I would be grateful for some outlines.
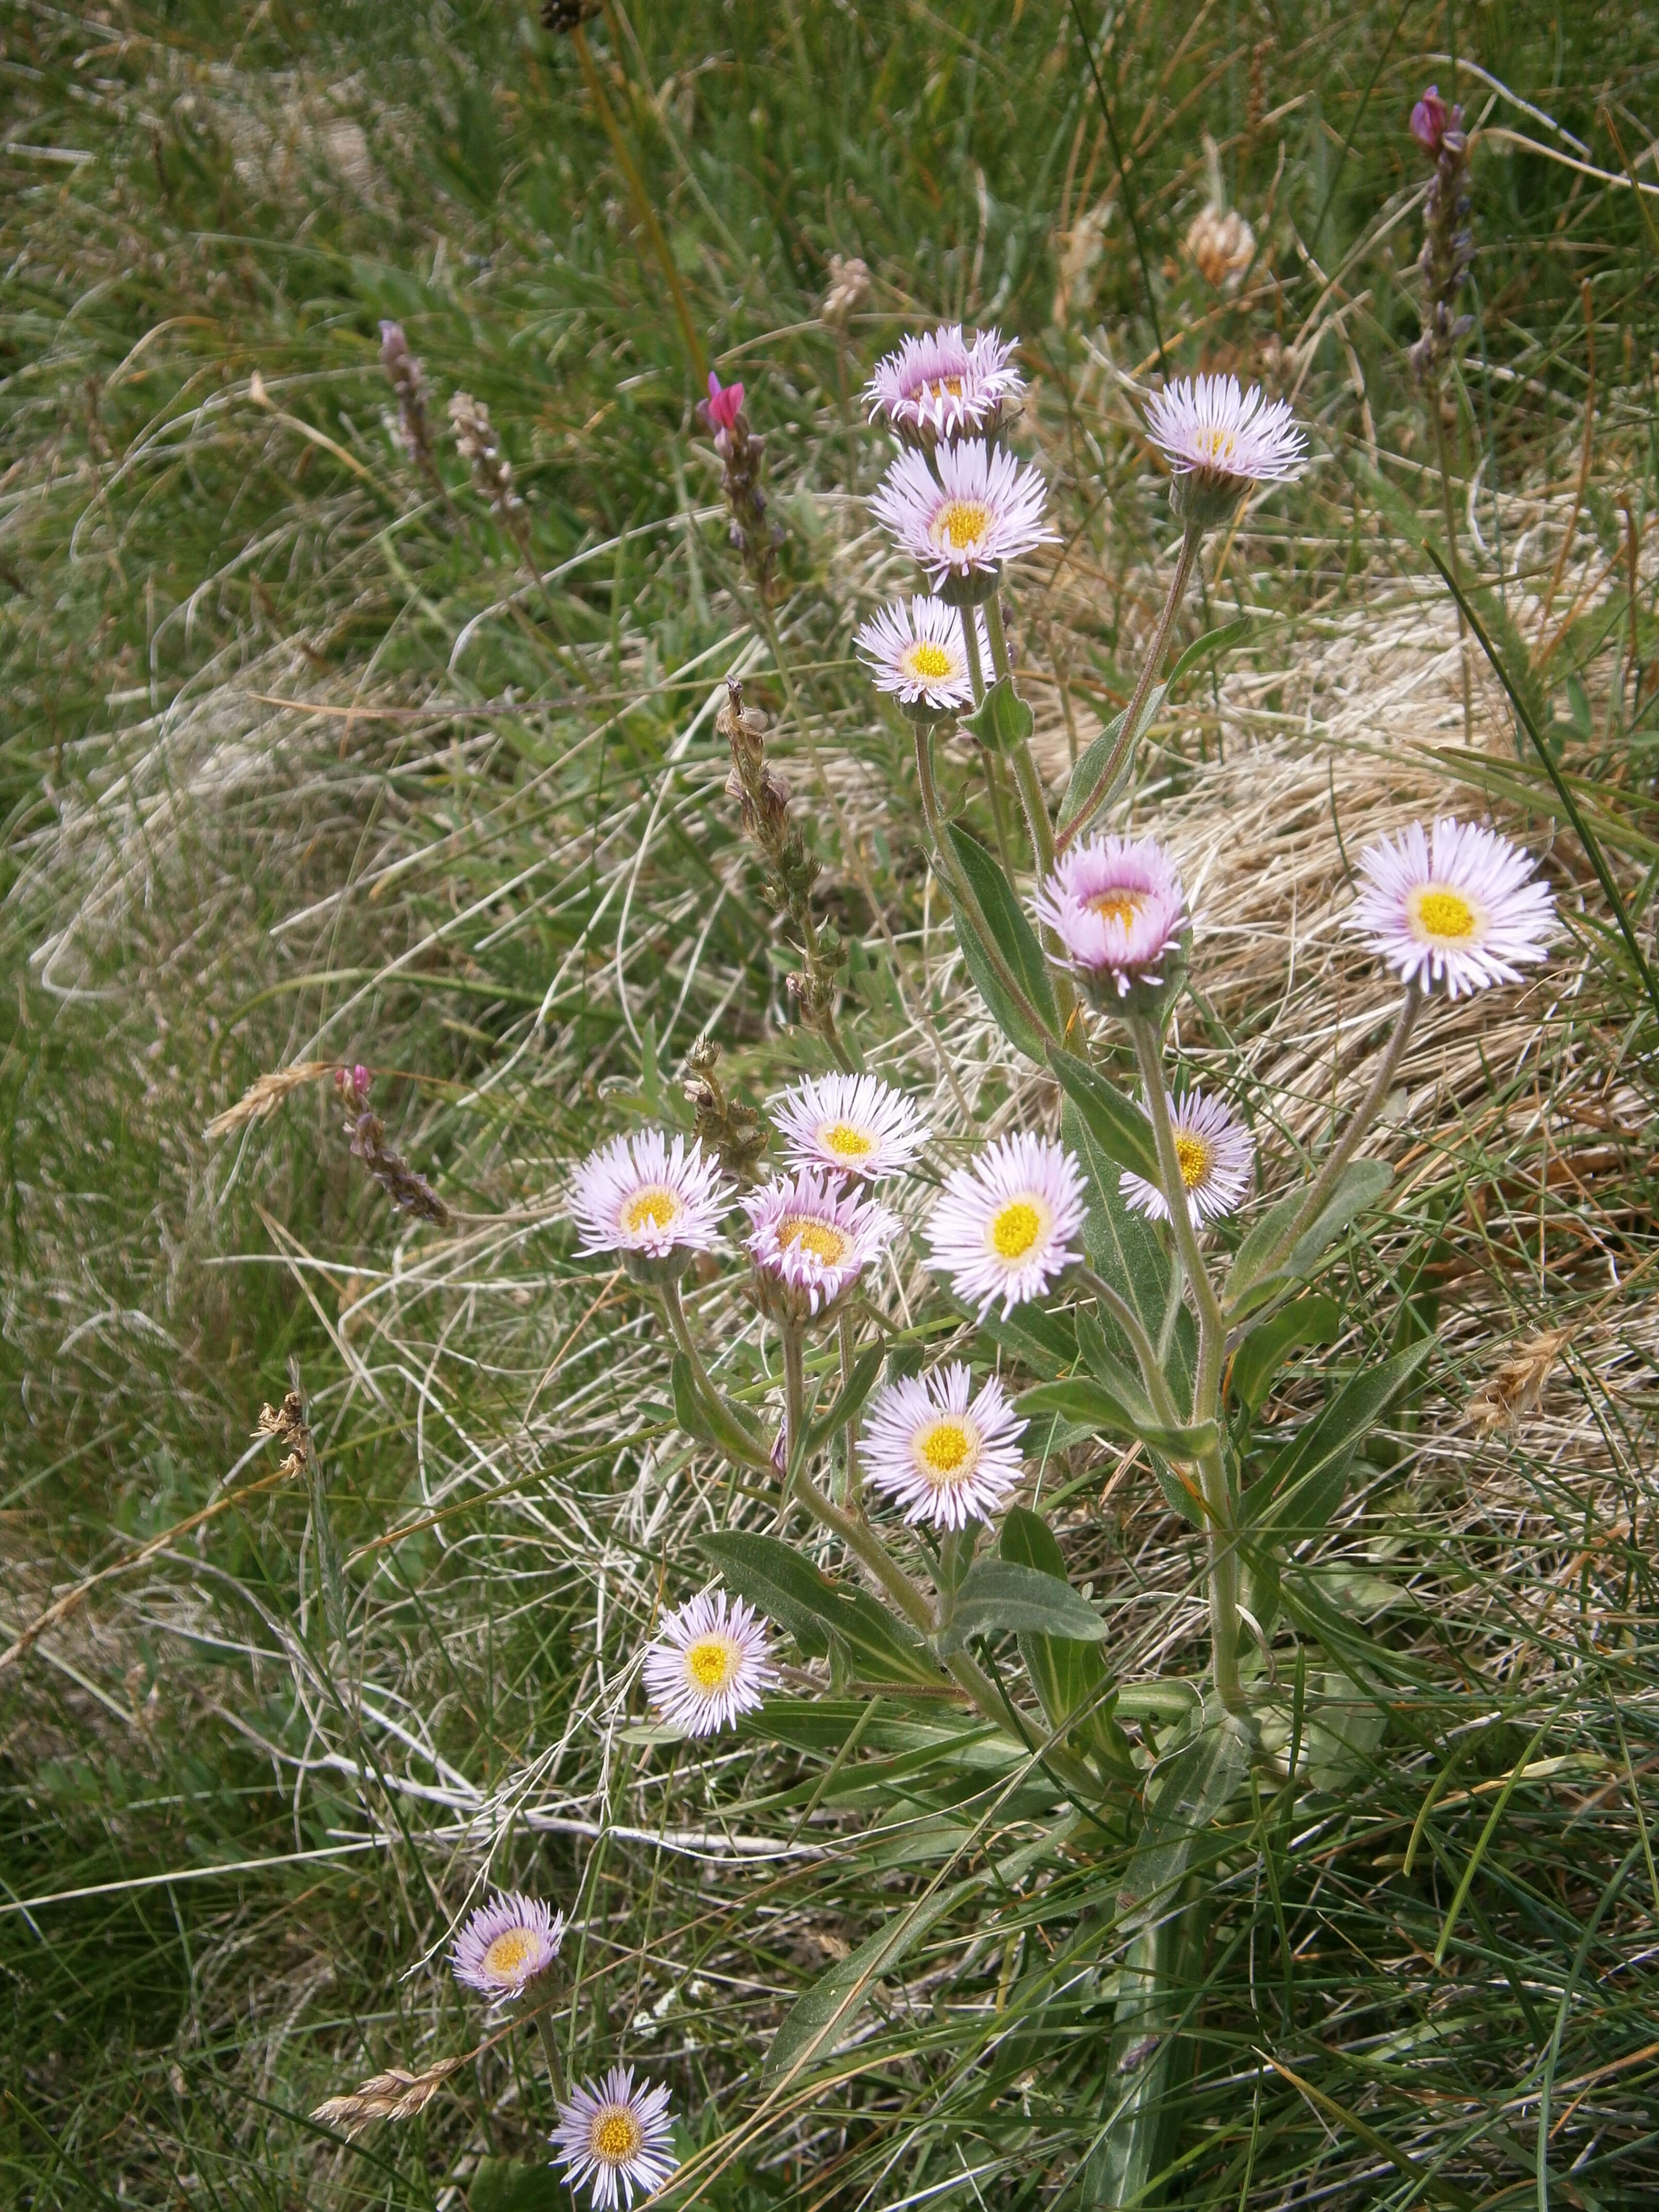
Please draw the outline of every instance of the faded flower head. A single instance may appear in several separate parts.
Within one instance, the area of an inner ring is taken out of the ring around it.
[[[1024,379],[1012,360],[1018,340],[1005,340],[995,329],[978,334],[969,344],[958,324],[907,337],[897,349],[878,362],[864,395],[872,419],[882,416],[898,434],[922,443],[994,428],[1004,402],[1024,390]]]
[[[945,578],[995,577],[1004,563],[1058,538],[1043,522],[1047,489],[1039,471],[976,440],[940,447],[930,457],[909,449],[898,454],[871,502],[873,514],[938,585]]]
[[[902,703],[939,715],[968,708],[973,703],[973,688],[958,611],[942,600],[919,594],[893,602],[858,629],[854,647],[866,660],[877,689],[898,697]],[[990,665],[989,646],[982,614],[973,609],[981,671]]]
[[[1252,486],[1293,480],[1306,465],[1305,439],[1286,400],[1267,398],[1259,386],[1244,392],[1231,374],[1181,380],[1152,396],[1146,409],[1149,435],[1167,458],[1174,475],[1179,510],[1202,528],[1224,519]]]
[[[833,328],[844,329],[848,321],[866,301],[872,287],[869,268],[860,258],[831,254],[829,264],[830,281],[820,311],[822,320]]]
[[[754,1265],[757,1290],[769,1309],[798,1320],[829,1310],[854,1285],[865,1267],[878,1261],[900,1225],[887,1208],[861,1198],[839,1176],[804,1169],[789,1180],[776,1180],[743,1201],[751,1223],[747,1248]]]
[[[1183,885],[1160,845],[1154,839],[1126,840],[1113,835],[1088,839],[1060,857],[1034,901],[1037,919],[1058,934],[1074,969],[1123,999],[1138,985],[1158,985],[1166,981],[1165,963],[1180,945],[1188,923]]]
[[[927,1135],[926,1123],[914,1100],[873,1075],[838,1073],[803,1079],[770,1103],[773,1117],[783,1136],[785,1153],[791,1165],[871,1179],[901,1172],[911,1166]]]
[[[1223,210],[1212,206],[1205,206],[1194,219],[1186,234],[1186,249],[1205,279],[1218,289],[1236,289],[1255,252],[1255,237],[1249,222],[1236,210]]]
[[[692,1736],[708,1735],[730,1726],[740,1714],[757,1709],[778,1680],[766,1625],[743,1600],[730,1597],[717,1587],[696,1596],[667,1617],[658,1638],[647,1648],[642,1669],[647,1692],[665,1720]]]
[[[612,1251],[657,1262],[714,1248],[720,1218],[732,1203],[716,1162],[704,1154],[699,1143],[676,1133],[671,1144],[664,1130],[651,1129],[612,1139],[580,1164],[570,1183],[569,1211],[582,1237],[579,1249],[585,1255]]]
[[[1081,1255],[1067,1241],[1081,1231],[1085,1212],[1083,1178],[1074,1156],[1053,1141],[1027,1133],[994,1140],[972,1165],[951,1173],[928,1222],[929,1267],[949,1275],[955,1295],[984,1316],[1000,1301],[1006,1318],[1017,1305],[1042,1295]]]
[[[1249,1191],[1255,1156],[1254,1142],[1247,1128],[1237,1121],[1224,1102],[1194,1088],[1172,1103],[1170,1115],[1176,1158],[1194,1228],[1234,1212]],[[1164,1194],[1156,1184],[1127,1170],[1121,1175],[1121,1192],[1128,1206],[1162,1221],[1171,1218]]]
[[[1019,1440],[1028,1425],[1011,1408],[999,1379],[990,1376],[974,1395],[969,1369],[960,1362],[882,1386],[870,1401],[861,1449],[872,1485],[900,1504],[911,1524],[929,1519],[937,1526],[961,1528],[971,1519],[988,1520],[1007,1502],[1023,1474]]]
[[[512,466],[501,449],[486,404],[463,390],[452,394],[447,410],[459,452],[470,465],[476,487],[487,498],[502,522],[510,521],[522,507],[522,501],[514,487]]]
[[[678,2164],[670,2147],[672,2132],[667,2089],[642,2081],[635,2089],[632,2066],[615,2066],[599,2081],[579,2084],[568,2102],[559,2104],[554,2143],[563,2164],[566,2180],[573,2191],[591,2184],[592,2205],[605,2212],[622,2203],[631,2208],[635,2191],[649,2196],[672,2177]]]
[[[1421,823],[1412,823],[1397,840],[1386,837],[1367,848],[1360,861],[1360,894],[1346,925],[1406,981],[1426,989],[1443,985],[1451,998],[1494,983],[1522,981],[1521,968],[1543,959],[1554,929],[1555,906],[1548,887],[1535,878],[1533,859],[1504,838],[1477,824],[1440,817],[1427,832]]]
[[[516,1999],[555,1963],[565,1929],[564,1917],[538,1899],[515,1893],[499,1895],[473,1912],[454,1942],[451,1961],[455,1978],[465,1986],[491,1999]]]

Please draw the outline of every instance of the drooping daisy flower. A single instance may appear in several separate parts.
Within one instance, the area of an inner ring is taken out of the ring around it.
[[[949,1274],[957,1296],[984,1315],[1000,1300],[1005,1318],[1019,1304],[1041,1295],[1080,1255],[1067,1242],[1082,1226],[1085,1211],[1083,1179],[1075,1157],[1052,1141],[1026,1133],[993,1141],[972,1166],[951,1173],[928,1223],[931,1267]]]
[[[873,1075],[836,1074],[804,1079],[770,1102],[773,1116],[783,1135],[785,1153],[793,1167],[817,1169],[872,1179],[902,1171],[911,1165],[927,1136],[927,1125],[913,1100]]]
[[[854,636],[855,649],[865,658],[877,688],[910,705],[921,704],[939,713],[966,708],[973,703],[973,689],[958,611],[942,600],[918,594],[908,601],[896,600],[861,626]],[[982,615],[974,611],[981,672],[991,666],[988,641]]]
[[[579,1249],[586,1254],[613,1251],[663,1260],[677,1248],[706,1250],[714,1245],[720,1218],[731,1203],[716,1162],[703,1154],[699,1144],[676,1133],[670,1146],[662,1130],[652,1129],[615,1138],[587,1158],[576,1170],[570,1186],[570,1213],[583,1235]]]
[[[897,350],[878,362],[864,394],[872,418],[883,415],[896,431],[951,436],[983,429],[998,417],[1003,401],[1024,390],[1024,379],[1011,361],[1016,341],[1005,341],[995,329],[981,333],[970,346],[958,324],[906,338]]]
[[[762,1293],[798,1319],[828,1309],[854,1285],[865,1267],[878,1260],[899,1225],[885,1207],[861,1199],[837,1176],[803,1170],[790,1180],[776,1180],[743,1201],[752,1224],[747,1244]]]
[[[1410,825],[1397,842],[1386,837],[1367,849],[1361,859],[1362,890],[1346,924],[1406,980],[1428,988],[1443,982],[1451,998],[1498,981],[1519,981],[1521,965],[1543,960],[1554,923],[1554,902],[1547,886],[1535,879],[1532,858],[1494,832],[1475,824],[1440,817],[1427,833],[1420,822]]]
[[[874,1486],[899,1503],[911,1524],[929,1518],[937,1525],[959,1528],[974,1518],[987,1520],[1006,1503],[1022,1476],[1022,1457],[1018,1443],[1028,1424],[1012,1412],[997,1377],[988,1378],[971,1400],[971,1373],[964,1364],[953,1363],[925,1376],[908,1377],[880,1388],[871,1399],[861,1449],[866,1471]]]
[[[1194,1228],[1235,1212],[1248,1191],[1255,1154],[1249,1131],[1236,1120],[1224,1101],[1194,1088],[1171,1104],[1171,1120],[1176,1155]],[[1138,1175],[1126,1170],[1121,1176],[1121,1192],[1127,1206],[1158,1219],[1170,1219],[1170,1209],[1163,1190]]]
[[[757,1709],[779,1678],[771,1660],[768,1630],[760,1617],[742,1600],[731,1598],[719,1587],[696,1595],[666,1618],[659,1638],[646,1650],[642,1669],[647,1692],[665,1721],[695,1736],[710,1735],[731,1725],[739,1714]]]
[[[927,571],[936,585],[946,576],[994,575],[1006,562],[1058,538],[1042,521],[1047,491],[1042,475],[1004,449],[994,452],[981,441],[939,447],[931,459],[915,450],[899,453],[872,501],[872,510],[901,546]]]
[[[636,2090],[632,2066],[615,2066],[599,2081],[579,2084],[568,2101],[557,2106],[558,2124],[553,2139],[564,2166],[565,2178],[573,2191],[591,2183],[592,2205],[607,2209],[624,2201],[631,2209],[635,2191],[648,2197],[671,2178],[679,2164],[670,2148],[672,2131],[667,2089],[642,2081]]]
[[[1087,840],[1063,855],[1038,891],[1034,905],[1039,920],[1057,933],[1075,968],[1094,980],[1114,983],[1120,998],[1139,982],[1159,982],[1163,963],[1188,926],[1183,885],[1161,848],[1154,839],[1127,840],[1110,836]]]
[[[1305,439],[1286,401],[1268,399],[1258,386],[1243,392],[1235,376],[1202,376],[1174,383],[1149,399],[1146,410],[1149,434],[1168,459],[1180,489],[1182,503],[1202,522],[1219,520],[1252,485],[1292,480],[1306,465]]]
[[[558,1954],[565,1927],[564,1918],[542,1901],[515,1893],[499,1895],[473,1912],[455,1940],[451,1963],[457,1981],[484,1996],[495,1999],[516,1998],[551,1966]]]

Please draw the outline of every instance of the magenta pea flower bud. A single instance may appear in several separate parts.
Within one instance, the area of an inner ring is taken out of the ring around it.
[[[1448,131],[1461,137],[1463,128],[1462,106],[1449,106],[1438,93],[1437,87],[1431,85],[1412,110],[1409,125],[1412,137],[1431,160],[1438,160]]]
[[[744,388],[741,382],[722,387],[715,373],[710,370],[708,380],[708,395],[704,405],[704,410],[714,430],[729,432],[734,428],[744,399]]]

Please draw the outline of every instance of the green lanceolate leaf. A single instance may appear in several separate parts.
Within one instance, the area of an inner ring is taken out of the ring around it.
[[[763,2075],[769,2079],[809,2063],[845,2033],[878,1980],[894,1967],[933,1925],[981,1885],[975,1878],[935,1891],[895,1916],[846,1959],[835,1964],[799,1996],[779,2027],[763,2062]]]
[[[1121,734],[1127,707],[1107,724],[1081,754],[1073,770],[1060,813],[1060,834],[1080,831],[1088,825],[1079,811],[1110,762]],[[1149,726],[1162,708],[1168,687],[1156,684],[1149,692],[1139,718],[1137,734]],[[1116,791],[1133,757],[1133,744],[1124,746],[1122,762],[1110,787],[1090,811],[1091,819]]]
[[[837,1603],[827,1623],[847,1656],[854,1675],[871,1680],[938,1687],[941,1680],[940,1670],[931,1654],[910,1629],[890,1616],[871,1594],[865,1590],[839,1589]]]
[[[1085,1250],[1097,1272],[1127,1299],[1154,1345],[1160,1341],[1171,1290],[1171,1265],[1156,1228],[1145,1217],[1130,1210],[1121,1194],[1120,1166],[1099,1147],[1075,1102],[1067,1097],[1062,1105],[1061,1140],[1080,1158],[1089,1188],[1089,1204],[1084,1234]],[[1191,1380],[1195,1357],[1195,1334],[1189,1312],[1182,1306],[1178,1312],[1164,1365],[1176,1404],[1190,1403]],[[1133,1360],[1132,1347],[1108,1315],[1100,1320],[1109,1346],[1126,1365]]]
[[[1147,1818],[1139,1839],[1125,1871],[1119,1899],[1126,1926],[1143,1925],[1166,1909],[1212,1824],[1224,1808],[1246,1771],[1249,1756],[1249,1741],[1237,1722],[1224,1713],[1156,1766],[1147,1789]]]
[[[1128,1745],[1111,1718],[1112,1697],[1108,1691],[1109,1675],[1097,1639],[1087,1640],[1027,1630],[1018,1636],[1021,1657],[1050,1727],[1058,1731],[1075,1721],[1091,1747],[1128,1769]],[[1005,1518],[999,1546],[1001,1559],[1048,1577],[1069,1588],[1063,1556],[1053,1533],[1036,1512],[1013,1506]]]
[[[1123,1096],[1108,1079],[1086,1062],[1068,1052],[1054,1047],[1048,1054],[1055,1076],[1102,1153],[1121,1169],[1128,1170],[1156,1185],[1160,1176],[1156,1143],[1151,1123],[1140,1109]]]
[[[1261,623],[1261,617],[1253,614],[1243,616],[1200,636],[1182,651],[1171,671],[1165,689],[1172,696],[1185,676],[1202,660],[1239,642]]]
[[[881,1376],[886,1356],[884,1346],[878,1345],[868,1348],[855,1359],[851,1373],[825,1413],[807,1426],[806,1450],[809,1455],[818,1450],[859,1413]]]
[[[744,1531],[706,1533],[696,1539],[699,1548],[715,1563],[728,1587],[788,1632],[806,1656],[823,1656],[829,1647],[825,1614],[837,1603],[837,1586],[781,1540]]]
[[[964,962],[1004,1035],[1028,1056],[1042,1063],[1050,1042],[1057,1041],[1060,1024],[1051,978],[1039,940],[1005,873],[992,855],[959,823],[946,823],[944,831],[956,865],[973,895],[989,935],[989,944],[976,921],[952,896],[951,905]]]
[[[1340,1331],[1340,1309],[1328,1294],[1315,1292],[1298,1297],[1252,1329],[1235,1354],[1231,1371],[1231,1388],[1253,1419],[1261,1409],[1277,1370],[1291,1351],[1311,1345],[1333,1343]]]
[[[1037,1569],[1004,1559],[983,1559],[974,1563],[957,1593],[949,1627],[941,1641],[945,1649],[956,1649],[970,1636],[1028,1632],[1094,1642],[1106,1636],[1106,1622],[1095,1608],[1065,1581]]]
[[[1182,1461],[1196,1459],[1215,1444],[1218,1434],[1213,1421],[1173,1428],[1158,1423],[1140,1400],[1137,1407],[1123,1404],[1117,1394],[1086,1376],[1035,1386],[1020,1396],[1017,1407],[1027,1419],[1055,1414],[1068,1421],[1139,1439],[1169,1457]]]
[[[1375,1203],[1393,1180],[1392,1170],[1383,1162],[1364,1159],[1348,1162],[1320,1215],[1286,1251],[1284,1247],[1306,1194],[1294,1192],[1277,1203],[1250,1231],[1239,1247],[1227,1280],[1224,1305],[1235,1316],[1257,1309],[1289,1283],[1312,1274],[1328,1248],[1357,1215]]]
[[[1074,1368],[1079,1359],[1079,1346],[1071,1310],[1055,1312],[1030,1302],[1006,1318],[994,1312],[980,1322],[980,1329],[993,1343],[1012,1353],[1036,1373],[1052,1377]]]
[[[1431,1340],[1424,1340],[1352,1376],[1316,1417],[1276,1456],[1265,1476],[1245,1491],[1242,1502],[1243,1516],[1258,1535],[1270,1530],[1276,1538],[1293,1541],[1322,1529],[1340,1504],[1348,1465],[1364,1438],[1411,1382],[1431,1350]]]
[[[710,1396],[699,1388],[690,1364],[684,1353],[675,1352],[670,1367],[676,1422],[685,1433],[722,1451],[740,1464],[759,1468],[770,1467],[769,1454],[763,1440],[722,1400]]]
[[[1035,725],[1031,708],[1017,693],[1012,676],[1004,676],[993,682],[976,712],[962,719],[961,727],[989,750],[1005,756],[1030,740]]]

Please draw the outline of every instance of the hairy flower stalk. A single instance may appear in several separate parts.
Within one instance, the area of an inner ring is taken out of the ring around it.
[[[451,1219],[450,1210],[428,1182],[387,1143],[384,1122],[368,1104],[372,1079],[368,1069],[361,1064],[336,1071],[335,1082],[347,1109],[346,1127],[353,1156],[360,1158],[397,1208],[415,1217],[444,1225]]]
[[[403,327],[393,320],[382,320],[380,326],[381,337],[380,361],[398,401],[398,432],[405,451],[447,507],[450,503],[448,492],[437,466],[427,408],[427,392],[420,361],[410,350]]]
[[[722,463],[722,485],[729,512],[728,537],[763,605],[769,605],[775,594],[775,558],[784,537],[781,527],[769,517],[768,501],[762,486],[767,441],[752,431],[744,411],[744,386],[739,382],[722,388],[714,371],[709,372],[708,397],[698,404],[697,416],[712,432],[715,450]]]

